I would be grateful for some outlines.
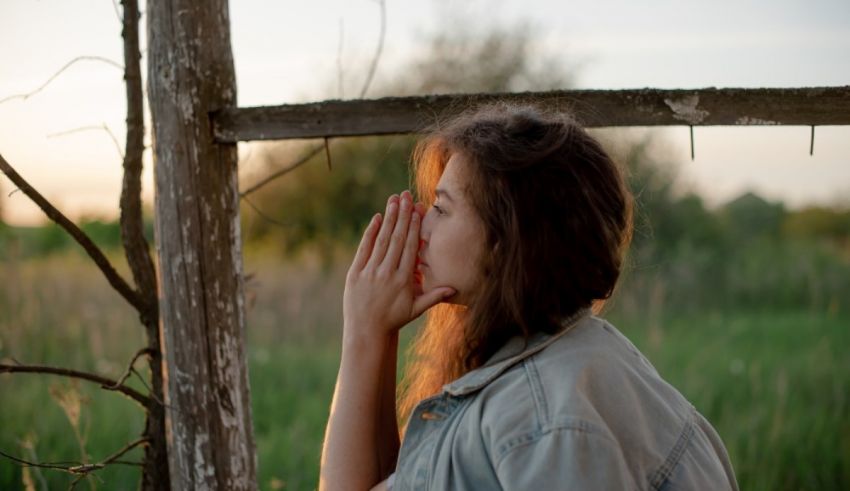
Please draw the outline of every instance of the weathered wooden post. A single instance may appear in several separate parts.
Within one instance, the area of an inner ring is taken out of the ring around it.
[[[166,385],[166,419],[171,489],[256,490],[256,464],[245,348],[245,321],[237,175],[236,144],[214,144],[208,112],[236,105],[235,75],[230,42],[228,0],[197,2],[189,0],[149,0],[147,9],[148,25],[148,82],[154,144],[156,200],[156,239],[160,286],[160,331],[163,344]]]

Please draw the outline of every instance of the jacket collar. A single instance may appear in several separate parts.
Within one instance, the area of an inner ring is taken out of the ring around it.
[[[550,334],[539,332],[532,334],[527,344],[522,336],[516,336],[510,339],[480,367],[470,371],[454,381],[443,386],[443,391],[455,396],[467,395],[484,387],[512,366],[530,356],[540,351],[570,331],[582,320],[590,314],[590,309],[586,306],[561,322],[563,328],[554,334]]]

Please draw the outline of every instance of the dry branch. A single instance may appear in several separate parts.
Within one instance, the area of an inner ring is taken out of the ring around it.
[[[72,369],[42,365],[26,365],[20,364],[14,365],[4,364],[0,364],[0,373],[36,373],[57,375],[84,380],[100,384],[102,388],[119,392],[131,398],[145,407],[149,404],[149,398],[135,390],[114,380],[95,374]]]
[[[32,91],[27,93],[8,96],[0,100],[0,104],[16,99],[21,99],[25,100],[41,91],[45,88],[62,73],[76,63],[82,61],[95,61],[105,63],[120,69],[125,68],[120,64],[107,58],[99,56],[80,56],[73,59],[67,63],[56,72],[40,86]]]
[[[358,98],[362,99],[365,95],[369,88],[376,72],[377,66],[382,54],[384,44],[386,29],[386,9],[385,0],[377,0],[380,10],[380,28],[379,39],[376,47],[376,51],[372,59],[368,73]]]
[[[743,89],[739,88],[594,90],[577,90],[516,93],[439,95],[340,101],[334,100],[313,103],[275,106],[224,109],[212,115],[215,140],[225,143],[241,141],[417,133],[438,122],[444,117],[474,105],[500,100],[536,104],[554,110],[571,112],[587,127],[704,125],[850,125],[850,86],[781,89],[773,88]]]
[[[123,375],[116,381],[114,385],[105,388],[110,389],[114,389],[123,384],[129,378],[131,374],[135,372],[134,365],[137,360],[142,356],[147,355],[149,356],[153,354],[153,349],[149,347],[141,349],[133,356],[126,369]]]
[[[141,187],[142,159],[144,148],[143,96],[140,63],[138,24],[138,6],[136,0],[123,0],[124,20],[122,34],[124,40],[125,80],[127,103],[127,130],[123,166],[124,170],[120,203],[121,215],[120,219],[122,239],[126,257],[136,285],[138,293],[145,305],[145,311],[140,313],[146,326],[152,324],[157,318],[157,287],[155,271],[148,243],[144,235],[141,196]]]
[[[0,154],[0,170],[52,220],[60,226],[80,244],[101,270],[112,287],[134,307],[141,313],[146,307],[139,295],[127,283],[118,273],[95,243],[80,229],[48,201],[24,179],[20,176],[10,164]]]
[[[119,458],[138,446],[149,442],[148,438],[141,438],[129,443],[119,450],[106,458],[96,463],[75,463],[75,465],[68,465],[68,463],[53,463],[47,462],[41,463],[25,460],[0,451],[0,455],[22,466],[37,468],[42,468],[65,472],[79,476],[71,484],[69,489],[73,489],[78,482],[93,472],[97,471],[111,464],[140,465],[136,462],[130,462],[119,460]]]
[[[248,195],[259,189],[272,181],[293,170],[308,161],[322,150],[323,146],[326,150],[328,157],[328,163],[330,168],[330,156],[329,143],[326,136],[323,144],[316,145],[306,152],[303,156],[281,169],[267,176],[240,193],[240,197],[244,199]],[[361,99],[365,96],[373,81],[377,66],[382,54],[385,40],[386,22],[386,9],[385,0],[377,0],[380,10],[380,33],[375,53],[371,61],[369,71],[361,89],[360,94]],[[249,202],[249,205],[262,217],[276,224],[280,223],[268,217],[259,210],[253,203]],[[338,63],[338,67],[341,76],[341,67]],[[213,120],[213,127],[215,132],[215,120]],[[342,33],[339,38],[342,39]],[[339,86],[342,87],[341,81]],[[237,108],[236,111],[241,110]]]
[[[145,308],[139,312],[141,321],[145,328],[147,348],[137,352],[129,364],[121,383],[134,372],[148,389],[150,402],[147,408],[144,435],[151,442],[146,446],[143,465],[141,490],[168,490],[170,485],[165,428],[165,416],[161,346],[159,336],[159,308],[157,280],[149,245],[144,235],[141,190],[141,175],[143,167],[144,137],[144,94],[141,75],[139,39],[139,13],[137,0],[122,0],[123,21],[124,72],[127,106],[126,133],[120,206],[121,212],[120,221],[122,241],[126,258],[134,279],[138,293]],[[134,363],[143,354],[147,354],[151,378],[150,387],[135,368]]]
[[[256,191],[270,182],[292,171],[307,162],[324,148],[324,144],[318,144],[311,148],[303,155],[295,161],[265,177],[240,193],[240,197],[244,199],[248,195]]]
[[[100,125],[94,125],[84,126],[50,134],[47,135],[47,138],[57,137],[84,131],[97,130],[103,130],[109,135],[121,159],[124,159],[124,153],[121,149],[120,144],[115,135],[105,122]]]

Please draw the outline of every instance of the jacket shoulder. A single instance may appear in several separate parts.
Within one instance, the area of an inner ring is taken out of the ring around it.
[[[516,364],[485,387],[479,395],[482,439],[488,444],[493,459],[497,463],[519,446],[533,448],[536,441],[556,442],[566,451],[574,452],[578,448],[608,453],[612,458],[619,458],[632,475],[645,475],[661,465],[674,447],[691,418],[692,407],[678,391],[662,379],[654,368],[631,342],[606,320],[591,316],[575,328],[542,350]]]

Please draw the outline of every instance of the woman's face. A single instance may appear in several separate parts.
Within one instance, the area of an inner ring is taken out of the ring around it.
[[[453,154],[449,160],[436,188],[436,199],[434,205],[426,213],[420,229],[421,239],[419,272],[422,276],[422,289],[426,292],[434,288],[448,286],[454,288],[457,293],[444,301],[450,303],[464,305],[468,305],[479,279],[478,262],[484,248],[484,230],[483,225],[467,199],[465,191],[467,183],[467,164],[459,154]]]

